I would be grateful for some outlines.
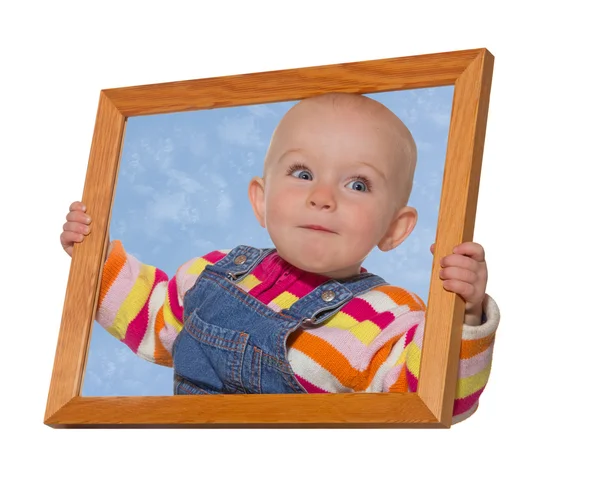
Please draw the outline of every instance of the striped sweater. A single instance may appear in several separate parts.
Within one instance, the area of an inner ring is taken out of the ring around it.
[[[413,392],[417,389],[425,316],[425,304],[418,296],[402,288],[386,285],[375,288],[353,299],[321,326],[307,330],[299,329],[288,337],[288,358],[296,377],[308,393],[329,392]],[[183,327],[183,298],[207,265],[212,265],[224,257],[230,250],[220,250],[190,260],[181,266],[172,279],[158,268],[143,264],[126,252],[120,240],[114,240],[111,252],[104,265],[96,321],[110,333],[143,359],[165,366],[172,366],[171,350],[176,337]],[[479,398],[489,379],[495,334],[499,321],[498,306],[487,294],[484,301],[485,323],[479,326],[464,326],[460,354],[458,381],[453,413],[453,422],[461,421],[472,414],[477,407]],[[297,269],[282,259],[274,252],[257,265],[237,286],[275,311],[283,310],[324,282],[326,278]]]

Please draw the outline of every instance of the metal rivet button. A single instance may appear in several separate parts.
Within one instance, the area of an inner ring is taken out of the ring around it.
[[[241,256],[237,256],[234,260],[234,262],[236,265],[240,265],[246,262],[247,258],[245,255],[239,255]]]
[[[321,296],[323,300],[327,302],[331,301],[335,298],[335,294],[333,291],[329,290],[324,292],[323,292],[322,296]]]

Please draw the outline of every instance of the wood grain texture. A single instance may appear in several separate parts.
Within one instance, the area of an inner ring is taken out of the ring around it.
[[[90,233],[83,243],[74,246],[54,364],[46,410],[46,420],[73,398],[79,395],[85,370],[85,365],[100,284],[102,262],[107,247],[108,229],[125,124],[125,118],[105,95],[101,93],[82,200],[88,206],[88,212],[93,219]]]
[[[92,231],[83,244],[75,244],[44,422],[53,427],[245,426],[450,427],[456,380],[464,304],[458,296],[444,291],[435,268],[432,273],[418,392],[404,394],[250,395],[137,397],[80,397],[81,387],[100,285],[101,269],[107,246],[110,217],[127,117],[302,99],[327,92],[372,93],[456,84],[455,88],[433,266],[459,242],[472,240],[492,73],[493,57],[486,49],[481,49],[361,62],[103,90],[101,94],[84,189],[83,198],[93,219]]]
[[[454,95],[437,227],[435,252],[432,265],[439,266],[442,257],[450,255],[454,246],[473,239],[474,226],[485,135],[493,66],[493,56],[484,50],[465,70],[455,83]],[[444,290],[439,279],[439,268],[432,268],[428,308],[424,335],[418,394],[437,418],[445,424],[451,425],[452,407],[456,389],[460,346],[464,315],[464,302],[456,295]],[[440,381],[440,375],[445,375],[444,381]]]
[[[453,84],[466,68],[479,54],[481,50],[466,50],[454,52],[368,61],[211,78],[106,90],[104,92],[125,117],[136,116],[284,101],[297,100],[329,92],[368,93],[449,85]]]
[[[160,425],[177,424],[185,427],[198,424],[243,425],[275,425],[282,428],[291,425],[313,426],[338,424],[343,427],[379,425],[396,428],[400,423],[406,426],[433,427],[443,427],[416,394],[388,394],[335,394],[237,395],[184,396],[154,397],[75,397],[46,423],[54,426],[67,423],[81,427],[92,425],[117,425],[126,426],[141,425],[150,427]]]

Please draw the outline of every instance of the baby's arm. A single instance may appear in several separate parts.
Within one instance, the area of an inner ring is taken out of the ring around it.
[[[215,251],[205,256],[192,259],[178,269],[176,276],[169,280],[164,272],[152,266],[144,265],[132,256],[126,253],[121,242],[116,240],[109,243],[103,269],[100,294],[95,320],[111,334],[124,343],[139,356],[149,361],[166,366],[172,366],[172,346],[175,338],[182,328],[183,309],[182,305],[185,292],[191,287],[206,265],[210,265],[226,255],[227,251]],[[74,244],[83,242],[90,231],[92,219],[86,212],[86,205],[77,201],[71,204],[60,237],[61,244],[67,255],[72,256]]]
[[[172,366],[172,346],[183,325],[183,298],[187,290],[193,285],[205,266],[213,263],[226,254],[222,252],[213,252],[203,257],[194,258],[181,266],[170,280],[166,273],[155,267],[144,264],[125,251],[122,244],[118,239],[111,243],[112,248],[103,268],[99,302],[95,320],[112,335],[127,345],[132,351],[145,360],[165,366]]]
[[[492,356],[496,331],[499,325],[500,315],[496,302],[487,294],[483,303],[483,320],[481,325],[476,326],[464,325],[461,345],[457,387],[453,412],[453,424],[461,421],[470,416],[477,408],[480,396],[488,382],[492,363]]]
[[[103,268],[99,302],[95,320],[112,335],[125,344],[140,357],[149,361],[166,366],[173,366],[170,352],[172,340],[181,329],[182,323],[182,310],[176,276],[169,280],[167,274],[155,267],[143,264],[134,257],[125,252],[122,244],[118,239],[110,244],[110,250]]]
[[[477,408],[480,396],[487,384],[490,374],[495,334],[499,324],[500,317],[498,308],[495,301],[487,294],[484,300],[483,307],[485,322],[477,326],[464,325],[460,353],[457,384],[453,412],[453,424],[462,421],[474,413]],[[380,391],[387,392],[415,392],[417,388],[421,357],[424,328],[424,319],[419,323],[413,326],[407,334],[391,352],[386,362],[389,366],[389,370],[383,379],[384,384]],[[410,319],[410,313],[396,319],[398,324],[407,324],[402,318]]]

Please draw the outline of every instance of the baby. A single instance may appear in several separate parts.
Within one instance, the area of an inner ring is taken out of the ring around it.
[[[359,95],[331,93],[302,100],[286,113],[274,132],[266,157],[262,178],[252,178],[248,192],[255,216],[275,244],[274,250],[241,245],[231,250],[214,251],[183,263],[172,280],[160,269],[144,264],[126,252],[120,240],[111,241],[102,274],[96,321],[141,357],[154,363],[174,367],[174,394],[365,392],[416,392],[424,327],[425,305],[418,296],[366,271],[362,264],[374,247],[390,252],[409,236],[417,222],[417,211],[408,205],[416,162],[416,146],[408,129],[395,114],[375,100]],[[442,259],[440,275],[444,288],[461,296],[466,304],[453,423],[472,415],[489,377],[495,333],[499,323],[499,309],[486,291],[487,269],[482,246],[468,241],[456,247],[453,254]],[[88,234],[91,221],[82,203],[72,203],[60,240],[67,254]]]

